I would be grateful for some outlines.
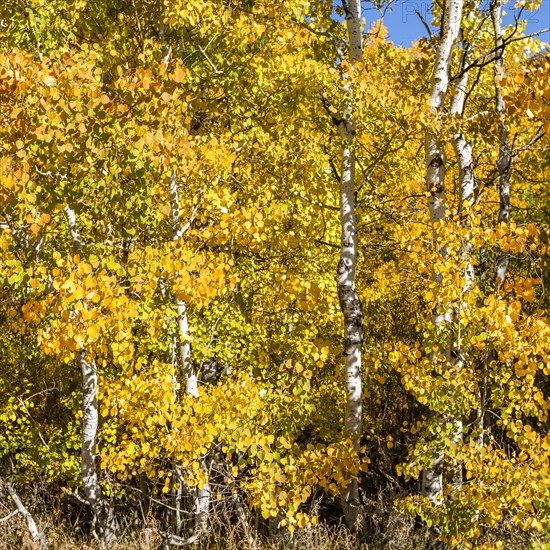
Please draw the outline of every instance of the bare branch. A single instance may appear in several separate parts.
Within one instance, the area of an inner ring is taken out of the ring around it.
[[[198,48],[205,58],[214,71],[214,74],[219,75],[219,74],[223,74],[223,72],[217,69],[217,68],[211,60],[204,49],[199,45],[198,44]]]
[[[293,191],[292,194],[315,206],[319,206],[319,207],[334,211],[339,211],[339,207],[334,206],[332,205],[328,205],[324,203],[311,199],[308,197],[301,194],[297,191]]]
[[[326,37],[330,36],[329,32],[317,29],[305,21],[302,20],[298,21],[295,18],[295,22],[296,22],[301,26],[311,32],[317,35]]]
[[[26,521],[28,530],[33,541],[39,541],[41,549],[45,549],[48,547],[46,538],[44,534],[38,530],[34,519],[24,504],[13,486],[8,482],[4,482],[0,481],[0,483],[4,485],[6,489],[13,501],[17,509],[17,512],[22,514]]]
[[[4,307],[5,306],[10,305],[16,302],[18,298],[14,296],[14,297],[9,298],[0,302],[0,307]]]
[[[430,40],[434,39],[433,38],[433,34],[431,29],[422,15],[418,10],[415,10],[415,12],[420,19],[422,23],[426,29],[428,33]]]
[[[17,509],[15,510],[14,510],[9,514],[3,518],[0,518],[0,523],[3,522],[7,521],[19,513],[19,510]]]
[[[320,239],[315,239],[315,242],[328,246],[333,248],[340,249],[340,245],[335,244],[324,241]]]
[[[531,140],[526,144],[520,147],[515,148],[512,152],[511,156],[516,157],[521,153],[527,150],[543,137],[545,135],[544,126],[540,126],[535,134]]]
[[[517,30],[517,24],[516,27],[508,37],[503,39],[503,43],[482,55],[462,69],[455,75],[450,78],[451,82],[459,79],[467,72],[471,69],[477,67],[482,68],[492,63],[501,57],[506,46],[514,42],[531,38],[550,31],[550,28],[543,29],[527,35],[515,37],[514,36]]]
[[[134,10],[134,14],[138,31],[139,35],[139,40],[142,53],[145,53],[145,48],[144,37],[140,19],[136,4],[134,0],[132,0],[132,5]]]

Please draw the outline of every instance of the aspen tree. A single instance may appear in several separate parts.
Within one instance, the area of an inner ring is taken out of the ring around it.
[[[350,435],[355,450],[359,453],[362,428],[362,372],[363,310],[356,288],[356,275],[358,246],[355,195],[355,140],[356,122],[354,118],[353,73],[356,66],[362,59],[361,2],[357,0],[351,0],[344,6],[349,44],[349,70],[348,81],[345,85],[347,100],[345,111],[338,127],[344,144],[342,155],[340,190],[340,208],[341,238],[340,259],[337,270],[337,282],[339,301],[344,318],[344,328],[345,340],[344,349],[347,398],[345,416],[345,431]],[[342,492],[341,499],[345,515],[350,528],[356,528],[360,512],[360,504],[357,480],[353,478]]]
[[[499,177],[499,193],[500,199],[499,208],[498,223],[510,223],[510,175],[512,162],[510,141],[504,100],[500,82],[504,72],[504,50],[505,46],[503,36],[501,18],[502,5],[501,0],[492,0],[490,6],[496,52],[494,67],[495,104],[499,119],[499,143],[497,165]],[[509,260],[509,255],[503,252],[497,261],[496,276],[496,287],[499,288],[505,281]]]
[[[464,263],[464,283],[455,314],[455,331],[453,348],[453,358],[456,368],[464,368],[464,351],[462,347],[461,322],[461,314],[467,306],[465,298],[474,283],[474,269],[471,259],[472,246],[469,228],[471,221],[475,183],[472,156],[472,145],[466,138],[463,132],[460,128],[453,136],[453,144],[459,167],[459,216],[464,219],[463,223],[468,229],[461,248],[461,258]],[[451,102],[451,115],[462,118],[464,111],[466,94],[468,82],[468,74],[466,70],[457,83],[455,93]],[[455,491],[462,485],[462,466],[454,461],[452,469],[452,484]],[[452,420],[455,425],[453,440],[457,444],[462,440],[463,422],[462,418],[456,418]],[[470,46],[466,41],[463,47],[461,67],[466,67],[471,57],[471,51]]]
[[[430,108],[436,118],[435,124],[443,109],[449,86],[449,79],[452,51],[459,34],[463,4],[462,0],[450,0],[444,4],[442,17],[440,38],[437,48],[431,82],[430,101]],[[427,127],[425,135],[425,153],[426,187],[430,195],[429,199],[430,219],[433,226],[433,235],[434,245],[439,255],[446,259],[447,253],[445,245],[441,242],[437,229],[437,225],[446,219],[445,208],[445,157],[444,144],[438,135],[438,129]],[[444,454],[441,450],[433,459],[432,467],[425,470],[422,477],[422,492],[432,502],[437,504],[441,502],[443,493],[443,482]],[[431,320],[438,331],[443,332],[450,322],[450,311],[438,311],[434,309]],[[435,281],[441,286],[443,279],[441,273],[435,272],[433,276]],[[445,352],[449,360],[449,350]]]
[[[177,324],[178,332],[177,345],[179,358],[185,381],[185,394],[194,398],[199,398],[198,377],[193,367],[191,356],[189,321],[187,311],[187,305],[184,300],[176,297]],[[201,488],[192,488],[192,503],[194,515],[193,537],[197,537],[206,530],[208,522],[208,512],[210,504],[210,487],[208,482]],[[169,192],[172,221],[173,237],[174,241],[183,237],[190,226],[193,216],[184,224],[182,224],[179,203],[179,192],[176,174],[172,173],[169,182]],[[176,472],[179,484],[176,499],[176,534],[179,534],[181,524],[180,513],[181,515],[180,504],[184,481],[180,471],[180,466],[176,465]],[[174,386],[177,386],[177,380],[174,380]]]
[[[97,527],[97,536],[105,547],[109,547],[118,537],[118,527],[113,508],[103,494],[99,481],[97,458],[97,437],[99,420],[98,385],[98,374],[95,360],[88,357],[87,350],[81,346],[80,350],[77,352],[82,374],[83,399],[82,410],[82,432],[81,465],[82,482],[87,500],[92,509]],[[74,253],[78,253],[82,246],[82,240],[75,213],[70,206],[66,205],[64,210],[72,241]]]

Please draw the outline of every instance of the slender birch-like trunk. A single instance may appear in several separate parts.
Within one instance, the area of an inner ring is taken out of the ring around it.
[[[511,173],[512,160],[511,147],[504,100],[501,89],[500,81],[504,72],[504,41],[501,22],[502,10],[501,0],[491,0],[490,7],[490,13],[493,26],[496,55],[494,66],[495,105],[499,119],[499,123],[497,168],[499,176],[499,191],[500,199],[498,219],[497,223],[508,223],[510,219]],[[480,391],[480,405],[478,413],[479,446],[484,444],[488,427],[486,411],[489,405],[491,389],[488,379],[489,366],[492,357],[489,353],[484,365],[484,371]],[[501,249],[496,263],[494,289],[496,297],[506,278],[509,261],[509,255]]]
[[[189,340],[189,324],[186,303],[182,300],[176,299],[177,322],[179,334],[178,341],[178,352],[185,381],[185,394],[199,398],[198,377],[191,360],[191,350]],[[209,513],[211,498],[211,491],[208,481],[203,488],[193,488],[192,502],[194,514],[193,536],[198,536],[206,530],[208,525]],[[181,217],[179,205],[179,192],[175,172],[171,177],[169,183],[169,193],[172,216],[173,240],[181,238],[189,226],[190,222],[185,225],[181,224]],[[180,476],[180,490],[184,477]]]
[[[199,396],[197,378],[192,367],[190,342],[189,341],[189,324],[186,305],[185,301],[174,298],[176,309],[176,315],[177,333],[174,337],[174,347],[176,348],[185,382],[185,393],[195,397]],[[188,513],[184,508],[184,480],[180,465],[174,460],[174,468],[175,474],[173,478],[172,516],[174,535],[179,536],[185,523],[182,519],[182,514]],[[179,196],[175,172],[169,179],[169,196],[171,209],[173,240],[179,239],[182,229],[179,202]],[[174,369],[173,378],[173,393],[176,400],[178,396],[178,375],[177,360],[174,356],[173,365]],[[168,295],[172,298],[170,291]]]
[[[86,351],[83,347],[78,354],[82,374],[83,394],[83,407],[81,461],[81,472],[84,489],[87,500],[93,511],[98,537],[105,547],[110,547],[117,537],[118,527],[114,511],[109,502],[104,498],[99,481],[96,449],[99,418],[99,409],[97,397],[98,389],[98,378],[96,362],[88,359]],[[75,253],[80,249],[82,245],[81,237],[74,211],[67,205],[64,209]]]
[[[444,4],[441,28],[440,40],[437,48],[433,74],[431,81],[430,108],[436,116],[442,112],[449,86],[449,78],[452,50],[459,33],[463,6],[462,0],[447,0]],[[445,244],[441,243],[435,224],[445,219],[445,157],[444,144],[440,138],[437,129],[428,127],[425,136],[425,153],[426,183],[427,189],[430,194],[429,202],[430,218],[434,227],[433,231],[434,245],[438,253],[443,257],[448,256]],[[424,470],[422,478],[422,492],[431,502],[438,504],[442,502],[443,487],[444,453],[440,451],[435,457],[431,468]],[[450,312],[434,309],[432,316],[432,321],[436,328],[442,332],[450,322]],[[434,272],[433,276],[435,281],[441,285],[443,280],[442,273]],[[448,356],[451,350],[446,350]]]
[[[345,86],[347,101],[346,109],[339,124],[339,130],[343,139],[342,168],[341,172],[340,191],[341,248],[336,280],[340,305],[344,318],[344,328],[345,340],[344,349],[347,399],[345,415],[345,432],[351,437],[355,450],[359,453],[362,428],[362,373],[363,310],[356,288],[357,240],[357,225],[355,207],[355,134],[354,105],[352,84],[349,80]],[[349,70],[351,75],[357,63],[362,61],[361,0],[349,0],[346,7],[346,19],[349,43]],[[341,495],[341,501],[348,525],[352,530],[357,527],[361,507],[357,480],[352,479]]]
[[[460,194],[459,213],[463,213],[466,203],[471,207],[473,203],[475,184],[472,156],[472,148],[471,143],[467,141],[461,129],[453,135],[453,145],[458,160],[459,170]],[[469,74],[466,70],[456,85],[456,91],[451,103],[451,114],[459,117],[463,116]],[[461,65],[464,67],[468,65],[471,59],[471,50],[466,44]],[[467,273],[467,283],[470,279]]]
[[[475,185],[471,144],[460,129],[453,136],[453,144],[459,167],[459,214],[464,224],[469,231],[471,225],[472,210]],[[461,255],[464,262],[464,284],[462,290],[462,295],[459,301],[456,313],[456,329],[453,353],[454,367],[464,368],[464,356],[462,348],[461,325],[460,315],[467,307],[465,298],[474,283],[474,269],[471,259],[472,246],[470,233],[466,233],[461,250]],[[450,114],[459,117],[463,116],[469,72],[465,71],[456,85],[456,90],[451,102]],[[462,486],[462,466],[453,460],[451,471],[451,481],[454,492]],[[453,419],[455,427],[453,441],[456,445],[462,441],[463,425],[462,417]],[[461,67],[466,67],[471,59],[471,51],[468,43],[464,43]]]
[[[98,420],[98,406],[97,393],[98,389],[97,370],[95,361],[87,361],[86,352],[83,348],[78,354],[82,372],[83,384],[83,417],[81,463],[82,478],[86,497],[94,513],[97,526],[98,536],[104,546],[109,548],[116,539],[118,528],[113,509],[102,493],[97,472],[97,456],[95,449],[97,442]]]
[[[499,149],[497,163],[499,178],[500,199],[498,223],[508,223],[510,219],[510,177],[512,160],[511,155],[511,148],[505,108],[505,104],[501,89],[500,81],[504,72],[504,42],[501,23],[502,7],[501,0],[491,0],[490,9],[494,32],[495,46],[497,50],[494,67],[495,77],[495,99],[496,109],[499,116]],[[505,281],[509,260],[509,255],[502,251],[497,262],[495,287],[497,291]]]
[[[189,340],[189,324],[186,303],[182,300],[176,299],[177,323],[179,331],[178,346],[178,353],[185,380],[185,394],[199,397],[198,382],[198,377],[192,366],[191,355],[191,350]],[[179,194],[176,176],[174,173],[169,180],[169,192],[172,218],[173,240],[180,238],[185,232],[187,227],[182,225],[179,204]]]

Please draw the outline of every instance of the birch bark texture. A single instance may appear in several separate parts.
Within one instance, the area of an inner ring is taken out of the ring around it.
[[[105,548],[109,548],[117,538],[118,527],[113,509],[109,503],[104,497],[99,482],[99,478],[97,470],[97,455],[95,451],[97,443],[98,419],[98,403],[97,394],[98,390],[97,367],[95,361],[89,361],[86,356],[86,351],[82,348],[79,352],[79,359],[82,371],[83,387],[83,416],[81,462],[81,473],[86,497],[93,511],[97,528],[97,535]]]
[[[499,120],[499,148],[497,162],[497,166],[499,177],[499,192],[500,198],[498,223],[508,223],[510,219],[510,204],[511,188],[510,175],[512,162],[510,141],[504,99],[502,93],[500,82],[504,72],[504,50],[505,46],[503,37],[501,20],[502,12],[502,0],[492,0],[490,6],[491,17],[493,26],[496,55],[494,66],[495,105]],[[508,254],[502,252],[497,261],[495,287],[497,291],[505,281],[509,258]]]
[[[441,37],[437,49],[431,82],[430,103],[430,109],[437,117],[442,111],[448,91],[452,50],[459,33],[463,7],[462,0],[447,0],[444,5],[441,27]],[[445,157],[444,144],[439,137],[436,128],[427,127],[425,138],[425,152],[426,182],[427,190],[430,194],[429,202],[430,216],[432,223],[445,220]],[[444,247],[440,248],[437,232],[433,231],[436,248],[441,254],[446,254]],[[436,280],[441,283],[441,274],[436,274]]]
[[[191,350],[189,340],[189,324],[186,303],[182,300],[176,298],[177,323],[179,332],[178,339],[178,352],[182,369],[185,379],[185,393],[199,398],[198,381],[197,375],[192,366],[191,357]],[[173,241],[182,238],[190,225],[190,223],[182,224],[179,203],[179,192],[176,175],[175,173],[170,177],[169,184],[169,193],[172,219]]]
[[[430,97],[430,108],[437,120],[442,112],[449,88],[450,70],[453,47],[459,35],[463,5],[463,0],[445,0],[443,7],[440,38],[437,48],[431,82]],[[429,203],[430,219],[433,226],[433,236],[435,249],[442,257],[447,258],[447,251],[445,245],[440,240],[435,223],[445,220],[445,158],[444,143],[439,137],[437,128],[427,127],[425,135],[425,154],[426,186],[429,193]],[[424,471],[422,477],[422,493],[434,504],[442,503],[443,487],[444,453],[439,450],[433,460],[432,466]],[[432,316],[432,322],[438,330],[443,331],[451,319],[450,312],[434,309]],[[434,272],[433,278],[440,286],[443,281],[442,273]]]
[[[475,183],[471,142],[467,140],[463,132],[460,130],[453,135],[453,145],[458,162],[459,170],[459,214],[465,225],[470,229],[472,217],[472,209],[474,201]],[[472,245],[470,240],[471,236],[469,232],[465,237],[461,251],[465,262],[464,274],[465,278],[462,293],[465,297],[473,285],[475,276],[474,267],[471,261],[471,255]],[[451,103],[451,115],[463,118],[469,74],[466,70],[456,84],[456,90]],[[469,45],[466,41],[464,45],[461,67],[467,67],[470,63],[472,51]],[[458,341],[458,351],[460,352],[460,341]],[[463,307],[464,303],[460,303],[459,310]]]
[[[336,279],[340,306],[344,319],[344,348],[346,391],[345,432],[351,437],[355,451],[359,452],[362,429],[362,363],[363,317],[362,305],[356,289],[357,247],[357,227],[355,197],[355,143],[356,123],[354,117],[354,99],[352,81],[352,76],[357,64],[362,60],[361,0],[350,0],[344,4],[349,45],[349,72],[344,89],[346,96],[346,107],[338,128],[343,141],[342,164],[340,186],[341,249]],[[342,491],[341,502],[348,526],[353,530],[357,527],[361,509],[357,479],[351,479],[348,486]]]
[[[472,207],[475,187],[475,182],[472,155],[472,145],[466,138],[461,129],[453,135],[453,146],[458,160],[460,189],[459,212],[463,213],[467,202]],[[451,104],[451,115],[462,118],[464,112],[466,96],[466,92],[469,78],[469,72],[465,70],[457,82],[455,92]],[[471,61],[472,51],[468,43],[465,41],[462,57],[461,68],[467,67]]]
[[[117,538],[118,532],[118,526],[113,508],[103,495],[99,481],[96,449],[99,420],[99,408],[97,396],[98,390],[98,376],[96,362],[87,358],[86,348],[81,348],[78,353],[79,362],[82,375],[83,399],[82,412],[81,473],[85,494],[94,515],[94,522],[97,527],[97,536],[104,547],[109,548]],[[72,241],[73,249],[76,253],[81,249],[82,245],[81,233],[77,223],[75,212],[67,204],[64,210]]]
[[[178,351],[185,382],[185,394],[199,399],[198,376],[192,364],[188,313],[186,302],[176,298],[177,323],[178,329]],[[191,489],[192,493],[191,497],[194,514],[193,536],[199,538],[201,533],[205,532],[208,525],[211,497],[211,491],[209,481],[203,487]],[[169,194],[172,217],[173,241],[183,237],[190,226],[196,209],[192,213],[188,222],[182,225],[179,203],[179,190],[175,171],[171,176],[169,182]],[[180,476],[180,490],[183,483],[183,476]]]
[[[460,369],[464,368],[465,360],[462,344],[461,313],[466,310],[467,306],[466,296],[474,284],[475,271],[471,259],[472,244],[471,239],[471,228],[475,182],[472,154],[472,146],[460,128],[453,136],[453,147],[458,161],[459,171],[459,212],[462,225],[466,228],[467,232],[464,236],[460,252],[461,257],[464,264],[464,282],[461,295],[455,313],[454,349],[452,355],[455,368]],[[456,84],[450,110],[451,115],[462,118],[464,113],[466,93],[469,77],[468,71],[464,71]],[[451,482],[454,494],[463,484],[462,467],[455,458],[451,466]],[[454,429],[452,436],[454,444],[458,445],[462,440],[463,432],[463,419],[459,417],[453,419]],[[472,51],[468,42],[463,40],[461,68],[467,67],[471,59]]]

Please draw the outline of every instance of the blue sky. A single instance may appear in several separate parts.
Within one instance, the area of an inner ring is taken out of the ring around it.
[[[389,37],[394,43],[408,47],[416,40],[423,36],[427,36],[427,31],[416,13],[417,9],[422,15],[427,23],[431,24],[432,16],[430,11],[432,0],[394,0],[392,11],[386,10],[384,17],[384,23],[389,31]],[[550,27],[550,0],[542,0],[540,8],[535,12],[523,11],[521,19],[527,20],[526,35]],[[519,12],[513,7],[516,0],[510,0],[502,7],[507,14],[504,18],[504,24],[508,25],[514,23],[514,16]],[[380,18],[380,12],[372,8],[372,4],[364,2],[364,14],[369,24]],[[550,31],[540,36],[543,41],[550,42]]]

